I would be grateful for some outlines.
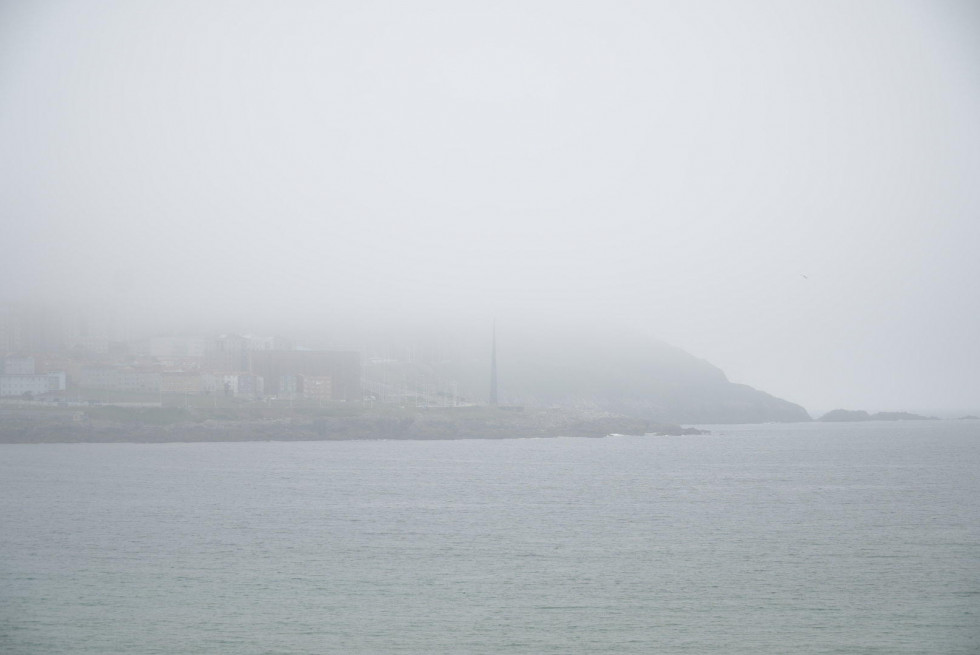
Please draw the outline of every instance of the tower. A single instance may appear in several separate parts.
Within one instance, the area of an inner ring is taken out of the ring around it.
[[[495,327],[495,319],[493,325],[492,340],[491,363],[490,398],[490,405],[495,407],[498,403],[497,386],[496,344]]]

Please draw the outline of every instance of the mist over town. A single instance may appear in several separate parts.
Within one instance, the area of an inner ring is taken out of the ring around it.
[[[590,4],[517,6],[370,3],[338,7],[296,2],[281,10],[260,4],[41,3],[7,3],[0,12],[0,101],[2,245],[0,300],[101,316],[119,312],[145,337],[248,333],[283,336],[295,342],[368,348],[370,333],[452,333],[487,352],[488,331],[496,319],[502,340],[517,332],[608,327],[609,339],[624,331],[666,342],[720,367],[730,378],[802,405],[815,414],[838,407],[954,412],[977,408],[980,353],[977,285],[979,113],[975,6],[958,2],[847,6],[824,3],[778,12],[721,3],[708,14],[686,4],[614,5],[597,20]]]

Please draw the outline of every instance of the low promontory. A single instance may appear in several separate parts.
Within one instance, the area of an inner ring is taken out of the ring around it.
[[[568,437],[602,437],[612,434],[644,435],[649,434],[671,435],[704,434],[700,430],[607,413],[565,409],[486,407],[416,408],[399,409],[345,405],[319,409],[307,409],[292,413],[263,411],[259,408],[245,407],[238,411],[224,409],[213,412],[172,407],[112,407],[29,409],[0,409],[0,443],[53,443],[120,442],[150,443],[179,442],[366,440],[374,439],[427,440]]]
[[[924,416],[906,412],[879,412],[871,414],[863,410],[857,410],[835,409],[821,416],[817,421],[830,422],[848,422],[881,421],[920,420],[936,420],[936,417]]]

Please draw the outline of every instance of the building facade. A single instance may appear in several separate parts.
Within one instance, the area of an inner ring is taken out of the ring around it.
[[[15,397],[27,395],[38,395],[51,392],[62,391],[66,390],[66,374],[62,371],[57,373],[0,375],[0,397]]]

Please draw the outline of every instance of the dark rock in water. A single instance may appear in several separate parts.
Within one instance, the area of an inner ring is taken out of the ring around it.
[[[937,420],[937,417],[919,415],[906,412],[879,412],[871,415],[871,420],[885,420],[889,421],[904,420]]]
[[[871,420],[869,413],[863,410],[855,410],[835,409],[825,414],[816,420],[827,422],[854,422]]]
[[[847,422],[880,421],[919,420],[936,420],[936,417],[923,416],[906,412],[879,412],[874,414],[870,414],[863,410],[855,410],[835,409],[823,415],[817,420],[825,422]]]
[[[669,426],[661,426],[661,428],[654,433],[660,436],[675,436],[698,435],[705,435],[712,434],[707,430],[703,430],[691,427]]]

